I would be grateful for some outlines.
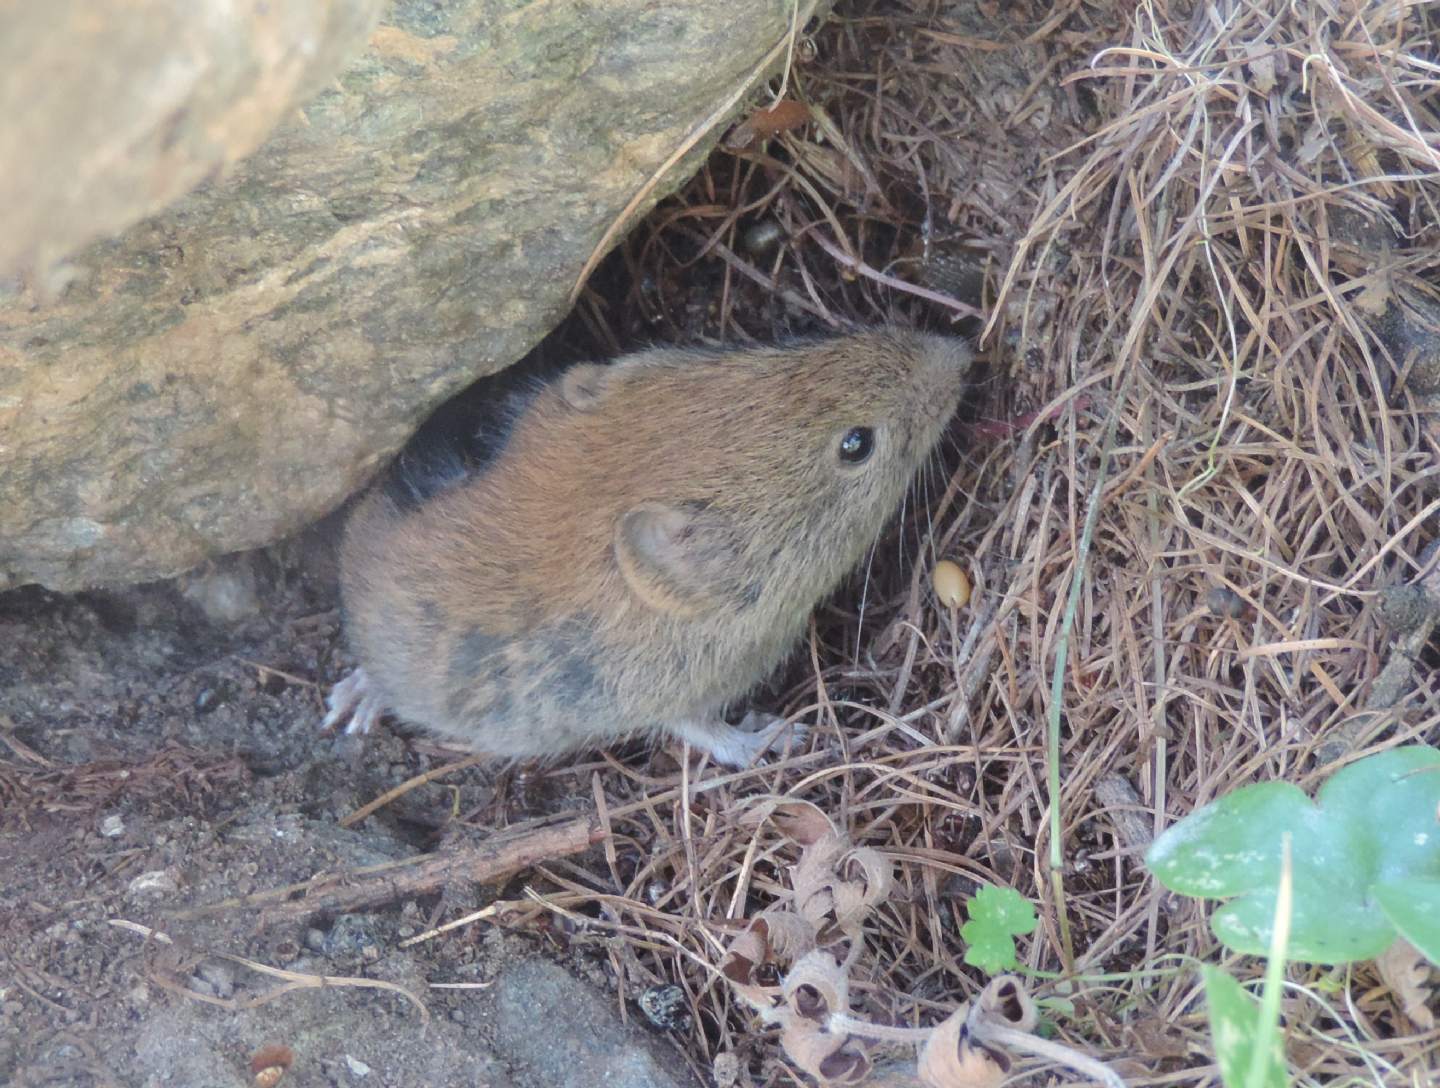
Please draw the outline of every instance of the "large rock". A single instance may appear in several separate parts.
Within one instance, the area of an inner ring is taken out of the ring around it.
[[[622,1021],[613,1000],[560,967],[536,958],[509,965],[496,980],[492,1019],[495,1052],[510,1065],[520,1087],[537,1088],[699,1088],[697,1080],[687,1072],[677,1045],[642,1027],[643,1018],[635,1015],[629,1027]]]
[[[791,0],[550,0],[395,0],[370,39],[368,50],[230,175],[73,259],[56,300],[32,283],[0,287],[0,585],[36,581],[59,589],[154,578],[179,571],[212,554],[268,543],[334,507],[362,483],[435,404],[467,383],[520,357],[559,319],[582,266],[624,208],[716,111],[779,64],[794,13]],[[721,132],[716,124],[634,209],[638,214],[680,182]],[[814,4],[801,3],[801,26]]]
[[[204,179],[253,151],[287,111],[319,89],[363,46],[378,17],[382,0],[232,0],[137,0],[108,6],[91,0],[49,0],[0,6],[0,163],[8,164],[0,174],[0,276],[31,265],[43,278],[53,260],[162,208]]]

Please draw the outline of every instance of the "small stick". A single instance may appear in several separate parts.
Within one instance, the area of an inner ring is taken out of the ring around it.
[[[1383,713],[1396,707],[1414,686],[1416,666],[1440,618],[1440,543],[1429,545],[1419,558],[1422,573],[1412,584],[1420,588],[1429,606],[1428,612],[1417,617],[1409,630],[1398,632],[1390,648],[1386,662],[1370,687],[1363,712],[1333,731],[1315,750],[1315,759],[1321,765],[1335,762],[1352,752]]]
[[[603,840],[605,833],[592,814],[564,821],[543,820],[501,831],[480,843],[456,847],[445,852],[317,876],[307,881],[174,913],[170,917],[188,919],[235,909],[259,910],[259,923],[294,922],[319,914],[340,914],[374,907],[404,898],[433,892],[457,881],[487,883],[547,860],[576,854]]]
[[[1118,772],[1110,772],[1097,779],[1093,789],[1100,808],[1112,822],[1123,851],[1133,854],[1143,854],[1153,840],[1154,834],[1149,817],[1142,812],[1143,803],[1128,779]]]
[[[476,754],[452,762],[415,776],[377,797],[370,802],[346,816],[339,821],[339,826],[348,828],[363,820],[376,811],[414,789],[437,779],[449,773],[473,766],[490,758],[483,754]]]
[[[253,997],[242,999],[223,998],[193,990],[177,978],[165,973],[151,970],[148,977],[162,987],[183,996],[231,1010],[257,1008],[295,990],[346,987],[380,989],[399,994],[417,1008],[427,1025],[431,1015],[422,1001],[403,987],[390,981],[358,977],[318,975],[280,969],[237,955],[216,951],[207,954],[265,975],[284,980],[285,984]],[[125,919],[110,919],[108,924],[134,932],[163,944],[173,945],[173,941],[167,934]]]
[[[279,677],[294,685],[313,689],[317,689],[321,686],[313,680],[258,662],[244,658],[236,658],[240,663],[253,668],[263,675],[267,674]]]
[[[981,318],[985,316],[984,312],[952,297],[886,274],[875,269],[857,258],[847,255],[831,243],[818,231],[808,236],[835,260],[853,271],[887,287],[914,295],[950,309],[962,316]]]

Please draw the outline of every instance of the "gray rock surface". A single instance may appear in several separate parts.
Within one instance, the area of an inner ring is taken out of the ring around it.
[[[511,1074],[522,1088],[699,1088],[677,1049],[633,1022],[628,1028],[621,1021],[613,999],[603,995],[559,966],[533,959],[510,965],[496,982],[494,1002],[495,1053],[511,1066]]]
[[[221,1010],[190,999],[175,999],[150,987],[143,1013],[121,1044],[135,1055],[121,1067],[144,1070],[145,1080],[107,1082],[159,1087],[236,1088],[253,1084],[247,1059],[264,1046],[282,1043],[293,1050],[296,1062],[280,1081],[281,1088],[335,1088],[339,1086],[464,1086],[468,1088],[529,1088],[512,1082],[492,1056],[459,1026],[438,1018],[423,1026],[413,1008],[387,994],[378,1000],[372,991],[343,990],[309,991],[251,1009]],[[54,1084],[106,1083],[83,1075],[58,1044],[38,1053],[47,1073],[60,1073]]]
[[[133,0],[124,4],[97,4],[90,0],[47,0],[43,3],[0,4],[0,160],[8,165],[0,174],[0,276],[31,264],[43,275],[53,259],[161,209],[210,175],[253,151],[288,110],[324,85],[361,48],[375,24],[383,0],[239,0],[233,3]]]
[[[362,55],[237,168],[114,239],[85,248],[44,282],[0,280],[0,587],[35,581],[60,590],[176,574],[211,555],[265,544],[316,519],[358,488],[436,404],[466,384],[519,358],[565,313],[569,292],[593,250],[626,206],[714,114],[781,61],[794,10],[789,0],[553,0],[393,0]],[[633,210],[637,215],[684,178],[724,128],[716,124]]]

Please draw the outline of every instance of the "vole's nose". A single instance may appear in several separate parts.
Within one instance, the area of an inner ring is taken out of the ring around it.
[[[924,349],[925,372],[930,381],[946,389],[952,386],[958,388],[970,366],[973,356],[973,352],[968,342],[962,338],[933,335],[928,335]]]

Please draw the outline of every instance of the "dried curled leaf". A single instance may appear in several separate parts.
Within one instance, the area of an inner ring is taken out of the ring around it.
[[[859,923],[869,913],[870,903],[863,885],[858,882],[842,881],[837,880],[832,887],[834,921],[837,927],[843,930]]]
[[[844,939],[852,947],[858,947],[858,935],[862,923],[871,910],[888,896],[893,886],[892,865],[879,852],[869,848],[841,849],[844,844],[826,837],[807,849],[792,875],[796,911],[817,929],[817,944],[828,948]]]
[[[741,823],[758,825],[769,819],[783,835],[802,846],[808,846],[827,834],[836,834],[837,830],[827,815],[817,806],[809,802],[770,797],[753,804],[741,817]]]
[[[990,981],[974,1003],[970,1016],[970,1023],[983,1027],[988,1023],[1028,1032],[1032,1031],[1038,1022],[1038,1014],[1032,998],[1020,980],[1012,975],[998,975]]]
[[[917,1066],[920,1082],[928,1088],[998,1088],[1009,1073],[1011,1063],[1005,1055],[976,1044],[969,1036],[965,1023],[966,1007],[963,1006],[937,1027],[921,1051]]]
[[[856,847],[846,857],[840,871],[847,881],[862,886],[863,902],[868,909],[874,907],[889,897],[894,885],[894,867],[892,861],[875,849],[868,847]]]
[[[829,818],[816,806],[807,802],[787,802],[777,805],[771,814],[771,820],[782,834],[804,847],[812,847],[823,840],[839,837],[839,833]]]
[[[1429,1032],[1435,1025],[1435,1016],[1427,1005],[1433,989],[1429,983],[1430,969],[1429,964],[1414,946],[1401,937],[1374,961],[1382,978],[1399,1000],[1404,1013],[1419,1030]]]
[[[782,1031],[779,1042],[784,1051],[799,1068],[827,1085],[851,1085],[863,1083],[870,1071],[871,1064],[859,1042],[846,1035],[830,1033],[811,1021],[796,1018],[788,1022]]]
[[[732,130],[725,140],[726,147],[736,151],[749,146],[759,139],[767,138],[796,128],[811,120],[811,111],[807,105],[792,98],[785,98],[770,107],[757,110]]]
[[[848,837],[833,831],[819,837],[804,847],[798,860],[791,872],[791,882],[797,901],[827,886],[838,879],[836,870],[850,847]]]
[[[757,921],[762,919],[766,924],[768,958],[781,963],[789,963],[811,951],[815,946],[816,932],[815,927],[798,914],[787,910],[770,910],[762,913]]]
[[[767,960],[766,921],[763,917],[754,921],[732,941],[720,968],[721,972],[734,983],[749,984],[755,967]]]
[[[734,986],[738,994],[756,1009],[767,1011],[779,1005],[783,1000],[780,983],[780,965],[789,963],[815,947],[815,928],[799,916],[789,911],[773,910],[762,913],[732,941],[720,965],[720,971]]]
[[[848,1014],[848,975],[826,951],[815,950],[798,959],[786,974],[782,993],[793,1015],[822,1024],[834,1013]]]
[[[816,944],[840,964],[847,972],[864,949],[863,930],[858,926],[843,928],[831,925],[817,934]]]
[[[795,909],[808,923],[815,926],[817,931],[833,923],[835,918],[833,886],[834,878],[813,877],[805,882],[805,887],[797,889],[795,893]]]
[[[763,1012],[773,1009],[782,1003],[779,974],[773,963],[769,963],[765,919],[758,919],[734,939],[720,965],[720,971],[730,982],[738,995],[755,1009]]]
[[[819,1063],[817,1074],[827,1085],[860,1085],[866,1082],[872,1070],[872,1063],[860,1045],[853,1040],[848,1040],[838,1049],[830,1054]]]
[[[1009,1056],[977,1040],[990,1025],[1018,1031],[1032,1031],[1038,1019],[1034,1003],[1018,979],[1007,975],[994,978],[974,1002],[959,1009],[935,1028],[921,1051],[917,1068],[921,1082],[929,1088],[996,1088],[1009,1073],[1011,1066]]]

